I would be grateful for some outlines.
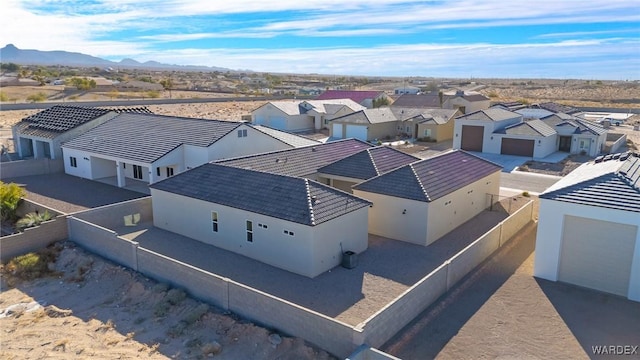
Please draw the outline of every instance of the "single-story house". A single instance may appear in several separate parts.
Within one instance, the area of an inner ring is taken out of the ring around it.
[[[420,160],[421,159],[387,146],[380,146],[376,147],[368,148],[318,169],[318,181],[352,194],[352,186],[374,177],[382,174],[394,169]]]
[[[421,109],[420,113],[409,118],[404,119],[401,126],[405,133],[413,138],[439,142],[453,139],[454,122],[455,117],[463,114],[459,110],[445,109]]]
[[[217,164],[208,163],[168,179],[150,185],[153,202],[154,226],[176,233],[237,253],[297,274],[313,278],[340,264],[344,250],[359,253],[365,251],[368,245],[367,222],[370,202],[352,195],[308,179],[267,173]]]
[[[552,281],[559,281],[618,295],[640,302],[640,153],[606,155],[584,164],[560,180],[540,195],[539,217],[535,253],[534,276]]]
[[[557,144],[558,134],[554,129],[542,121],[535,119],[511,125],[495,132],[492,136],[494,143],[500,143],[500,154],[524,156],[538,158],[543,158],[557,151]]]
[[[429,93],[427,94],[422,94],[418,95],[414,94],[404,94],[398,97],[391,105],[392,108],[419,108],[423,109],[432,108],[442,108],[442,102],[440,96],[437,94]]]
[[[478,214],[490,205],[490,194],[499,194],[501,166],[463,151],[455,150],[409,164],[370,179],[353,187],[353,194],[373,202],[373,206],[369,210],[369,233],[420,245],[427,246]]]
[[[562,113],[557,113],[542,118],[541,120],[550,126],[552,126],[558,134],[557,150],[574,154],[578,154],[583,153],[589,156],[594,157],[601,153],[606,145],[607,131],[602,125],[575,117],[571,115]]]
[[[331,100],[302,100],[280,101],[272,101],[265,104],[254,110],[251,115],[251,123],[259,125],[265,125],[278,130],[297,132],[305,131],[327,127],[330,120],[353,112],[365,109],[365,107],[349,99],[333,99]]]
[[[420,92],[420,88],[412,86],[401,86],[403,87],[398,87],[394,89],[394,93],[395,95],[412,94],[417,94]]]
[[[318,174],[318,170],[325,166],[374,146],[358,139],[346,139],[336,141],[283,150],[245,156],[218,161],[220,164],[247,169],[260,171],[289,176],[303,177],[319,181],[325,184],[330,184],[329,179],[319,178]]]
[[[509,126],[521,123],[524,120],[520,114],[499,108],[489,108],[491,109],[480,110],[460,116],[455,119],[454,126],[453,148],[469,151],[496,153],[500,153],[501,144],[493,134]]]
[[[374,102],[384,100],[391,101],[384,91],[376,91],[354,90],[326,90],[314,99],[317,100],[349,99],[367,108],[374,108]]]
[[[491,106],[491,102],[489,98],[481,94],[473,92],[456,91],[455,93],[444,93],[444,100],[442,104],[442,108],[447,109],[459,109],[464,114],[472,113],[480,110],[487,109]]]
[[[103,179],[108,182],[112,181],[120,187],[126,186],[127,181],[139,181],[150,184],[198,166],[209,161],[276,150],[288,149],[297,146],[314,145],[316,141],[299,137],[293,141],[294,135],[254,126],[241,122],[199,119],[145,114],[121,114],[62,145],[65,162],[65,173],[88,179]],[[276,132],[282,135],[276,137]]]
[[[366,141],[377,139],[381,139],[387,136],[395,136],[398,132],[399,121],[395,114],[387,107],[372,109],[365,109],[336,118],[330,121],[330,139],[339,139],[354,138]]]
[[[36,159],[43,158],[58,159],[62,158],[61,144],[113,118],[121,112],[144,113],[151,113],[147,108],[140,108],[121,109],[113,110],[78,106],[56,105],[25,118],[13,126],[12,130],[15,148],[21,158],[28,158],[32,157]]]
[[[544,103],[532,104],[529,108],[536,109],[543,109],[553,113],[563,113],[571,115],[575,115],[581,113],[581,110],[574,107],[553,102],[546,102]]]

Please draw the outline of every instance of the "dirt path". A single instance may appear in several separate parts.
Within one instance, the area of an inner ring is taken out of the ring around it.
[[[58,260],[48,266],[59,275],[28,281],[15,280],[2,271],[2,292],[0,296],[0,358],[5,359],[151,359],[177,358],[182,359],[201,359],[213,356],[218,359],[331,359],[326,352],[312,348],[301,339],[285,337],[190,298],[181,291],[170,288],[90,254],[68,242],[59,246]]]

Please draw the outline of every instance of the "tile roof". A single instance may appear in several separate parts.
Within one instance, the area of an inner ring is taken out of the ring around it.
[[[388,108],[377,108],[373,109],[365,109],[330,120],[333,122],[340,122],[360,124],[372,124],[390,122],[394,122],[398,121],[398,120],[392,111]]]
[[[561,179],[540,195],[540,198],[593,206],[629,211],[640,212],[640,153],[625,153],[598,157],[595,161],[584,164]]]
[[[527,107],[528,106],[520,102],[514,101],[510,102],[500,102],[493,105],[491,106],[494,107],[500,107],[506,110],[513,111],[519,110]]]
[[[461,150],[455,150],[406,165],[376,177],[354,186],[353,189],[424,202],[430,202],[442,197],[489,175],[502,170],[501,166]]]
[[[392,148],[385,146],[379,146],[377,147],[369,148],[318,169],[319,173],[327,174],[365,180],[382,174],[394,169],[420,160],[419,158],[413,156]]]
[[[368,201],[312,180],[296,177],[280,175],[244,169],[212,163],[208,163],[149,186],[154,189],[231,207],[310,226],[317,225],[370,205]]]
[[[314,99],[317,100],[343,99],[350,99],[359,104],[362,104],[365,100],[369,99],[373,100],[385,92],[379,91],[363,91],[341,90],[327,90]]]
[[[501,121],[521,117],[523,116],[517,113],[500,108],[493,108],[485,109],[457,117],[457,119],[478,120]]]
[[[284,175],[302,177],[314,174],[322,167],[368,148],[373,147],[372,145],[357,139],[346,139],[336,141],[298,148],[277,151],[241,157],[219,161],[220,164]]]
[[[559,127],[563,127],[570,126],[575,128],[574,134],[578,134],[589,133],[595,135],[601,135],[606,133],[608,131],[603,126],[597,123],[586,120],[581,119],[564,113],[557,113],[540,119],[548,125]]]
[[[111,110],[89,107],[60,105],[56,105],[47,109],[22,119],[22,121],[16,125],[21,134],[29,135],[52,138],[58,135],[104,115],[108,114]]]
[[[88,131],[82,135],[65,143],[62,147],[111,156],[129,160],[150,163],[156,160],[175,148],[183,144],[205,147],[210,145],[243,123],[239,122],[175,117],[158,115],[124,113]]]
[[[551,127],[544,122],[540,120],[535,119],[508,126],[501,130],[496,131],[496,133],[499,133],[511,135],[542,136],[544,137],[551,136],[558,133]]]
[[[391,105],[393,107],[420,108],[441,108],[440,99],[437,94],[423,94],[419,95],[411,94],[403,94],[396,99]],[[443,101],[447,99],[443,99]]]
[[[346,106],[355,112],[366,108],[350,99],[330,99],[328,100],[292,100],[272,101],[262,106],[270,105],[274,106],[288,115],[297,115],[306,114],[309,110],[314,110],[320,113],[333,114],[339,110],[344,106]],[[311,105],[308,110],[304,105],[306,104]]]
[[[247,124],[245,125],[250,126],[257,130],[266,134],[288,145],[295,147],[300,147],[319,144],[320,142],[315,140],[309,139],[305,137],[293,134],[283,131],[275,129],[262,125],[257,125]]]
[[[420,113],[410,118],[419,123],[431,123],[439,125],[445,124],[453,119],[458,110],[444,109],[420,109]]]
[[[531,107],[534,108],[539,108],[547,110],[556,113],[563,112],[561,113],[572,114],[580,112],[581,112],[579,109],[569,106],[553,102],[548,102],[544,103],[541,103],[532,105]]]

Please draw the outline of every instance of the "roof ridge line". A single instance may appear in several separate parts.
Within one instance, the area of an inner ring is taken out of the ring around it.
[[[376,164],[375,160],[372,155],[371,152],[372,149],[376,149],[376,147],[372,148],[369,148],[365,149],[370,159],[375,171],[377,175],[379,175],[381,174]]]
[[[310,191],[309,179],[305,178],[303,178],[307,195],[307,202],[309,211],[310,219],[310,225],[312,226],[316,225],[315,220],[314,212],[313,210],[312,197]]]
[[[415,179],[422,190],[423,193],[427,202],[431,202],[431,200],[427,192],[419,178],[415,169],[414,166],[415,163],[411,163],[410,165],[409,163],[409,168],[410,168],[415,178]]]

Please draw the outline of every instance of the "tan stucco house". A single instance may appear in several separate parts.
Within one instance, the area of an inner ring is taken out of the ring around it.
[[[370,202],[309,179],[280,175],[210,163],[151,185],[154,226],[192,238],[257,260],[297,274],[313,278],[340,264],[344,250],[358,254],[366,250],[368,245],[367,222]]]
[[[439,155],[409,164],[370,179],[353,187],[353,194],[373,202],[373,206],[369,211],[369,232],[381,236],[425,246],[430,244],[478,214],[490,205],[488,194],[499,194],[501,166],[463,151],[458,150]]]
[[[553,281],[559,281],[618,295],[640,303],[640,153],[601,156],[594,161],[584,164],[563,178],[540,195],[539,217],[535,253],[534,276]]]

